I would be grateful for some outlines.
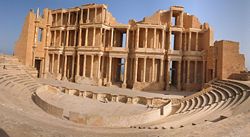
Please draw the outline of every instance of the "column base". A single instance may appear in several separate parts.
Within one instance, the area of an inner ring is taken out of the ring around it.
[[[78,83],[80,82],[81,78],[82,77],[78,75],[76,76],[75,77],[75,82]]]
[[[98,79],[98,86],[102,86],[102,79]]]
[[[106,86],[109,87],[113,86],[112,85],[112,83],[111,82],[107,82]]]
[[[64,81],[68,81],[67,77],[65,76],[63,76],[62,79]]]
[[[61,80],[62,77],[61,74],[57,74],[56,78],[57,80]]]
[[[127,84],[125,83],[123,83],[121,87],[123,88],[127,88]]]

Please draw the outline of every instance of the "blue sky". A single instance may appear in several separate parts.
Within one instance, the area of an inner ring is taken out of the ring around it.
[[[117,20],[119,22],[124,23],[128,23],[129,19],[141,20],[143,17],[151,15],[156,11],[160,9],[169,9],[170,6],[175,5],[180,5],[185,7],[185,11],[198,17],[201,22],[208,22],[214,30],[215,34],[215,40],[221,40],[221,39],[238,41],[241,45],[240,49],[241,53],[245,54],[246,62],[248,68],[250,69],[250,23],[250,0],[2,0],[0,3],[0,52],[9,53],[11,55],[15,41],[17,40],[22,28],[24,21],[29,9],[34,9],[38,8],[42,9],[47,7],[52,9],[57,8],[67,8],[77,6],[88,3],[102,3],[107,4],[109,10]]]

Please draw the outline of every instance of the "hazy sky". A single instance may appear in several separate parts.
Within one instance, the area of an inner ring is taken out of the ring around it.
[[[48,8],[68,8],[78,6],[83,4],[92,3],[100,3],[107,4],[109,10],[117,20],[119,22],[124,23],[128,23],[129,19],[141,20],[143,17],[151,15],[156,11],[160,9],[169,9],[170,6],[175,5],[180,5],[185,7],[185,11],[198,17],[201,22],[208,22],[214,30],[215,40],[221,40],[221,39],[238,41],[241,45],[240,49],[241,53],[245,54],[246,62],[248,68],[250,69],[250,7],[250,0],[2,0],[0,3],[0,52],[2,52],[11,54],[12,52],[15,41],[17,40],[20,33],[26,16],[29,10],[38,8],[42,9],[47,7]]]

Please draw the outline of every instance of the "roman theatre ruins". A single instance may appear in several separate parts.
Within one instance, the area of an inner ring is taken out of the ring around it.
[[[75,136],[93,137],[92,136],[112,137],[122,136],[126,137],[191,136],[239,136],[250,135],[250,110],[248,106],[250,102],[250,73],[245,69],[245,56],[239,53],[239,43],[227,40],[214,41],[213,29],[206,23],[201,24],[197,17],[184,12],[184,7],[178,6],[173,6],[168,10],[158,10],[152,16],[148,16],[139,21],[129,20],[127,24],[118,23],[104,4],[88,4],[68,9],[44,9],[43,12],[30,10],[24,23],[22,32],[14,47],[14,56],[0,54],[0,136],[4,135],[2,129],[10,136],[24,137],[44,136],[48,137]]]

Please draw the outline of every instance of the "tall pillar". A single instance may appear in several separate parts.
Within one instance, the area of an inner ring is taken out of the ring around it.
[[[194,83],[197,83],[197,61],[195,61],[195,62],[194,66],[195,64],[194,69]]]
[[[188,45],[188,51],[191,51],[191,37],[192,33],[190,32],[189,32]]]
[[[106,43],[106,29],[104,29],[104,31],[103,42],[102,47],[105,47]]]
[[[85,45],[87,48],[88,44],[88,28],[86,28],[85,41]]]
[[[56,39],[56,29],[54,32],[54,36],[53,40],[54,46],[55,48],[57,46]]]
[[[66,80],[67,79],[66,75],[67,63],[67,55],[64,55],[64,63],[63,76],[63,80]]]
[[[95,40],[96,34],[96,28],[94,26],[93,31],[93,40],[92,44],[93,48],[95,46],[96,38]]]
[[[171,48],[171,39],[172,41],[171,36],[172,34],[170,29],[168,32],[169,37],[168,38],[168,50],[174,50],[172,49]]]
[[[206,81],[205,77],[206,75],[205,70],[206,70],[205,66],[206,68],[206,63],[205,65],[206,61],[204,59],[203,61],[203,65],[202,78],[202,83],[204,84]]]
[[[81,47],[82,45],[82,28],[80,28],[79,31],[78,43],[78,47]]]
[[[135,57],[135,62],[134,60],[135,65],[134,70],[134,83],[138,82],[137,81],[137,77],[138,67],[138,57]]]
[[[166,30],[162,29],[162,42],[161,46],[163,46],[160,48],[164,49],[165,47],[164,48],[165,42],[165,31]]]
[[[68,47],[69,39],[69,30],[67,30],[66,37],[66,42],[65,46]]]
[[[148,37],[148,28],[145,28],[145,43],[144,48],[147,48],[147,43],[148,39],[147,41]]]
[[[94,59],[94,55],[91,55],[91,65],[90,74],[90,78],[93,78],[93,74],[94,68],[93,70]]]
[[[109,46],[113,47],[113,37],[114,33],[113,35],[114,31],[114,28],[112,28],[111,31],[111,45]]]
[[[129,28],[127,28],[126,35],[126,47],[124,48],[128,48],[129,40]]]
[[[84,23],[83,22],[83,9],[81,9],[80,20],[80,24]]]
[[[77,58],[76,67],[76,77],[80,76],[79,75],[79,71],[80,63],[79,62],[80,58],[80,54],[77,54]]]
[[[71,79],[72,81],[74,77],[74,73],[75,67],[74,69],[75,65],[75,55],[72,55],[72,64],[71,68],[72,66],[71,75]]]
[[[58,14],[56,12],[56,20],[55,18],[56,22],[55,20],[56,24],[55,22],[56,26],[58,26],[57,17],[58,19]]]
[[[139,34],[140,28],[138,26],[136,36],[136,50],[139,46]]]
[[[169,81],[170,83],[170,61],[168,58],[167,62],[167,66],[166,77],[166,90],[169,90],[170,88]]]
[[[152,58],[152,74],[151,72],[152,76],[152,80],[150,81],[154,82],[156,81],[155,78],[155,58]]]
[[[198,51],[198,32],[196,32],[196,40],[195,47],[195,51]]]
[[[156,48],[156,28],[154,28],[154,33],[153,40],[154,38],[153,48]]]
[[[186,52],[188,48],[187,47],[187,34],[188,33],[184,32],[184,49]]]
[[[68,25],[70,25],[70,16],[71,16],[69,11],[68,21]]]
[[[178,61],[178,67],[177,80],[177,86],[178,90],[181,90],[181,61],[182,60]]]
[[[83,78],[87,77],[86,76],[86,58],[87,58],[86,54],[84,54],[83,65]]]
[[[94,8],[94,23],[98,22],[97,21],[97,8]]]
[[[100,30],[99,37],[100,35],[98,46],[103,47],[103,34],[102,36],[103,32],[103,28],[100,28]]]
[[[77,41],[77,31],[75,29],[74,38],[74,46],[78,46],[76,45]]]
[[[54,54],[53,52],[52,57],[51,69],[51,73],[54,74]]]
[[[89,23],[89,19],[90,9],[88,7],[87,14],[87,18],[86,22]]]
[[[127,77],[127,58],[125,58],[124,61],[124,70],[123,81],[122,88],[126,88],[127,84],[126,85]]]
[[[97,69],[98,67],[97,74],[97,78],[100,79],[100,75],[101,65],[101,55],[98,55],[98,65]]]
[[[186,60],[183,60],[183,67],[182,80],[183,78],[182,83],[186,83],[186,72],[187,74],[186,67]]]
[[[112,69],[112,58],[113,57],[109,56],[109,66],[108,70],[109,68],[108,73],[108,81],[107,86],[111,86],[112,84],[111,79],[112,81],[111,67]]]
[[[60,66],[60,54],[56,54],[58,55],[57,58],[57,72],[55,73],[59,74]]]
[[[160,75],[159,82],[163,82],[163,75],[164,71],[163,73],[164,69],[164,59],[160,59]]]
[[[187,60],[187,84],[190,84],[190,60]]]
[[[144,61],[143,66],[144,64],[143,69],[143,78],[142,82],[145,82],[146,76],[146,62],[147,58],[145,56]]]
[[[59,47],[63,46],[62,45],[61,43],[62,39],[62,30],[60,30],[59,39]]]

